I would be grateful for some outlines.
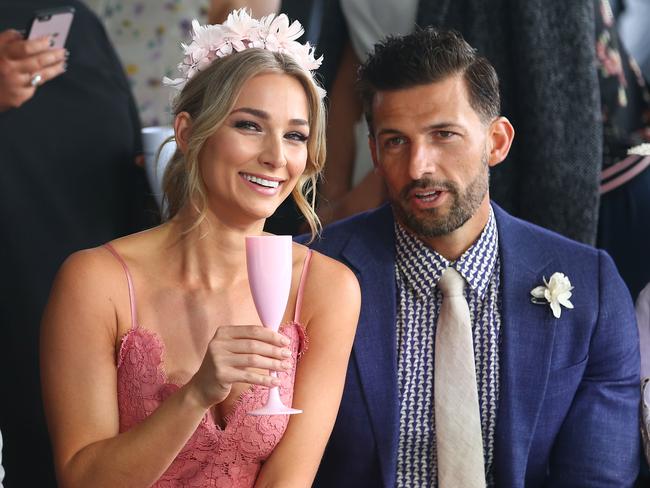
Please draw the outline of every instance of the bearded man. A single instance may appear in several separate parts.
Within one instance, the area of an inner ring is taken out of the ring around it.
[[[633,305],[612,260],[606,254],[510,216],[489,200],[489,169],[505,160],[514,136],[513,126],[500,113],[499,85],[494,68],[455,32],[428,29],[380,42],[360,71],[360,87],[369,128],[369,143],[375,166],[387,186],[390,204],[328,227],[313,247],[347,264],[357,275],[362,289],[362,308],[340,411],[314,486],[323,487],[439,487],[443,488],[572,486],[632,487],[639,468],[639,352]]]

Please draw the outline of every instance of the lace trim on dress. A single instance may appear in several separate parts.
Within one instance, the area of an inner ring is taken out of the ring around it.
[[[285,415],[254,417],[245,413],[265,404],[268,394],[266,388],[255,385],[241,393],[224,420],[224,428],[216,424],[211,411],[206,412],[195,432],[168,469],[154,487],[202,487],[207,486],[252,487],[261,466],[281,439],[288,424],[289,416]],[[165,373],[163,359],[165,349],[164,344],[158,334],[140,326],[128,331],[122,338],[118,358],[118,400],[120,408],[120,432],[124,432],[141,422],[183,385],[171,383]],[[292,402],[296,365],[303,353],[308,342],[304,327],[300,323],[291,322],[281,327],[280,331],[291,339],[290,348],[295,366],[289,371],[279,372],[281,399],[289,406]]]

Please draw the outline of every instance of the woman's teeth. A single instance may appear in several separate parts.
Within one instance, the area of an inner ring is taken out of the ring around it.
[[[274,181],[268,180],[258,177],[246,174],[242,174],[244,178],[249,181],[268,188],[276,188],[280,185],[278,181]]]

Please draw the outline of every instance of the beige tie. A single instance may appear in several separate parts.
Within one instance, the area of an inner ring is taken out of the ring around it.
[[[486,486],[484,466],[483,447],[475,367],[473,342],[469,308],[463,293],[465,281],[457,271],[449,267],[443,273],[438,285],[444,295],[437,324],[435,343],[434,395],[438,482],[439,488],[482,488]]]

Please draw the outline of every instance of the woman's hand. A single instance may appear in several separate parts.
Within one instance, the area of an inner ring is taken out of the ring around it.
[[[65,63],[68,52],[64,49],[50,49],[50,39],[46,37],[32,40],[25,40],[19,32],[10,29],[0,32],[0,112],[19,107],[33,96],[37,87],[63,73],[66,68]]]
[[[209,344],[201,366],[190,382],[200,404],[207,409],[223,401],[230,393],[233,383],[247,383],[271,387],[280,385],[280,381],[270,375],[270,371],[283,371],[291,368],[291,351],[285,347],[291,342],[287,337],[258,325],[258,326],[220,326]]]

